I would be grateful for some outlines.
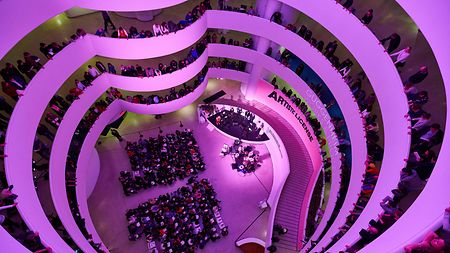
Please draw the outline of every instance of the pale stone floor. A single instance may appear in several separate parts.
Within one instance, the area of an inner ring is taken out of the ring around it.
[[[221,214],[224,221],[229,227],[230,234],[218,241],[208,243],[204,249],[197,252],[215,252],[232,253],[241,251],[235,245],[235,241],[239,236],[261,212],[258,203],[268,197],[272,184],[272,160],[264,143],[256,146],[262,159],[262,166],[253,174],[242,176],[231,169],[232,159],[228,156],[224,158],[218,157],[223,143],[231,144],[233,140],[221,134],[215,130],[209,131],[205,124],[198,123],[195,105],[165,116],[160,120],[155,120],[154,116],[129,114],[121,125],[119,129],[125,139],[132,141],[139,139],[139,132],[146,136],[157,136],[160,125],[165,134],[180,129],[179,121],[183,122],[184,128],[192,128],[207,167],[206,171],[199,174],[199,178],[208,178],[218,193],[218,197],[222,202],[222,209]],[[113,253],[120,252],[145,252],[146,244],[143,238],[133,242],[129,242],[125,213],[127,209],[134,208],[140,203],[164,193],[173,191],[184,184],[186,180],[177,182],[171,186],[161,186],[143,191],[128,197],[124,196],[118,177],[120,170],[130,169],[129,161],[124,149],[126,142],[119,143],[114,137],[108,136],[100,138],[101,144],[97,146],[100,155],[101,169],[99,178],[93,193],[88,201],[91,216],[97,231],[105,244]],[[244,237],[254,237],[265,240],[267,225],[267,214],[263,214],[244,235]],[[217,81],[218,85],[228,81]],[[234,93],[239,93],[235,88]],[[215,81],[211,81],[213,87]]]

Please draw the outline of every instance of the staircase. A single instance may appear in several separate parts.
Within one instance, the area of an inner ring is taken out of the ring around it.
[[[275,130],[282,140],[288,154],[290,166],[290,173],[286,181],[279,200],[275,216],[275,220],[274,224],[278,224],[288,229],[288,233],[284,235],[273,234],[281,240],[273,244],[278,248],[277,252],[298,252],[298,247],[299,221],[302,207],[307,187],[313,171],[311,160],[305,147],[301,139],[287,121],[279,116],[277,113],[270,108],[258,102],[252,101],[253,106],[248,104],[240,103],[236,101],[227,99],[221,99],[217,103],[227,104],[240,107],[253,112],[263,119]]]
[[[298,243],[299,221],[306,190],[312,173],[312,164],[308,154],[301,141],[294,135],[288,129],[285,131],[277,132],[282,139],[288,154],[290,165],[290,173],[287,179],[281,194],[276,211],[274,224],[278,224],[289,229],[288,233],[279,237],[280,241],[275,244],[280,250],[285,249],[280,252],[298,252]]]

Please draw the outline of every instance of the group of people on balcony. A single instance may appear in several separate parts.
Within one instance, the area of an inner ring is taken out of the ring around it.
[[[392,196],[387,196],[381,203],[384,212],[380,214],[377,220],[371,220],[368,228],[360,231],[361,238],[358,242],[347,249],[348,253],[359,249],[376,238],[393,224],[403,213],[401,206],[407,205],[408,200],[401,201],[409,194],[417,194],[421,192],[432,172],[437,159],[437,155],[433,149],[433,147],[440,144],[443,138],[443,132],[438,123],[432,123],[431,114],[424,111],[421,107],[428,102],[428,96],[426,91],[418,92],[416,85],[422,82],[428,76],[428,68],[422,65],[416,73],[407,78],[404,83],[410,109],[407,115],[411,122],[411,145],[410,154],[406,160],[406,167],[401,170],[400,175],[400,180],[396,189],[392,190]],[[366,178],[374,177],[373,170],[366,170]],[[360,214],[365,206],[357,204]],[[371,184],[370,190],[372,191],[375,185]]]
[[[432,147],[440,143],[443,135],[439,125],[431,123],[431,114],[424,112],[420,107],[429,100],[426,91],[417,92],[415,84],[420,83],[428,74],[427,70],[422,68],[405,83],[405,91],[411,106],[409,114],[412,121],[412,141],[413,145],[412,154],[409,158],[407,168],[402,171],[401,179],[398,189],[394,190],[394,199],[402,197],[410,191],[404,186],[407,179],[419,177],[421,181],[416,185],[420,185],[430,176],[436,157]],[[24,53],[24,60],[17,61],[17,68],[8,63],[0,73],[4,80],[1,87],[5,93],[16,100],[22,95],[21,91],[26,87],[27,83],[24,75],[30,80],[42,66],[39,58],[28,53]],[[393,54],[400,41],[399,36],[392,35],[381,41],[390,41],[387,50],[395,60],[396,67],[403,64],[411,51],[410,46]],[[56,128],[59,126],[62,116],[67,108],[64,104],[64,99],[58,96],[63,101],[55,99],[51,107],[54,112],[47,113],[46,121]],[[349,82],[359,105],[363,105],[367,108],[371,107],[375,100],[372,94],[366,98],[361,93],[361,85],[356,82]],[[377,173],[372,160],[367,167],[365,183],[362,192],[372,192]],[[54,42],[49,45],[41,43],[41,51],[49,60],[64,47],[65,43],[61,46]],[[366,128],[369,134],[373,139],[377,139],[376,134],[378,128],[375,114],[366,118]],[[338,65],[337,69],[344,77],[348,77],[353,62],[347,60]],[[338,43],[332,42],[325,49],[326,56],[333,56]],[[41,123],[39,134],[49,138],[54,138],[53,134]],[[321,51],[324,44],[319,42],[315,42],[306,29],[304,36]],[[37,141],[36,148],[42,157],[48,159],[45,150],[45,146]],[[371,23],[373,11],[369,11],[362,19],[363,24]],[[100,74],[92,66],[87,72],[92,79]],[[84,30],[80,29],[72,37],[73,41],[85,35]],[[94,110],[94,114],[105,109],[105,104],[99,102]],[[142,71],[134,71],[132,67],[124,67],[123,73],[142,73]],[[76,85],[79,90],[85,89],[87,85],[79,81]],[[75,99],[82,93],[71,93]],[[349,9],[352,1],[347,0],[344,6],[348,5]],[[12,112],[12,109],[5,106],[3,110]],[[380,149],[375,147],[371,150],[379,153]],[[142,102],[141,98],[137,97],[132,100]],[[129,35],[138,32],[130,29]],[[281,17],[273,17],[276,23]],[[336,58],[331,61],[336,65]],[[68,102],[74,101],[69,97]],[[170,67],[174,68],[171,61]]]
[[[46,247],[42,244],[38,233],[29,230],[22,220],[16,218],[17,212],[16,207],[18,204],[16,200],[18,196],[13,193],[13,185],[10,185],[4,189],[2,181],[0,184],[0,225],[7,229],[10,234],[14,234],[19,241],[29,250],[34,253],[51,253],[52,251],[50,247]],[[18,227],[21,231],[17,231]]]
[[[433,170],[437,157],[433,147],[442,143],[443,133],[439,124],[431,122],[431,114],[421,109],[428,101],[428,94],[426,90],[419,91],[417,86],[425,80],[428,75],[428,70],[427,66],[422,66],[404,81],[404,86],[410,109],[407,116],[411,121],[411,151],[405,168],[401,172],[398,188],[393,190],[393,196],[387,196],[382,202],[384,212],[380,214],[377,220],[372,220],[369,227],[361,231],[361,240],[345,250],[350,253],[360,248],[374,239],[391,225],[400,217],[403,211],[399,206],[403,197],[412,192],[421,192]],[[344,67],[333,64],[339,71],[349,86],[365,118],[366,134],[368,141],[369,158],[359,199],[355,204],[355,207],[347,218],[347,222],[333,238],[331,245],[343,235],[357,219],[366,205],[378,179],[379,170],[375,164],[382,159],[383,149],[376,143],[378,139],[378,131],[377,116],[370,113],[376,100],[375,95],[365,96],[365,92],[362,88],[362,82],[365,78],[364,73],[360,73],[355,80],[348,72],[348,68],[352,63],[346,60],[348,64]],[[400,44],[400,35],[394,33],[381,40],[382,44],[389,42],[386,50],[393,59],[395,66],[399,69],[404,66],[413,48],[409,46],[394,53]],[[337,44],[330,43],[324,53],[327,58],[336,50]],[[281,62],[288,66],[286,58],[281,56]],[[306,35],[307,29],[303,28],[301,34]],[[288,25],[292,29],[295,33],[295,27]],[[321,52],[322,43],[318,43]],[[390,207],[390,212],[386,211],[386,207]],[[307,40],[311,41],[308,32]]]
[[[113,32],[111,33],[111,37],[116,38],[148,38],[152,37],[165,35],[170,33],[174,33],[183,29],[190,25],[200,18],[206,11],[212,9],[211,5],[210,0],[203,0],[200,4],[195,6],[192,10],[187,13],[184,19],[181,20],[176,23],[172,20],[159,24],[157,23],[153,24],[152,29],[143,30],[139,31],[136,27],[132,26],[128,29],[128,33],[123,27],[119,26],[117,30],[115,25],[114,25],[108,12],[104,11],[101,12],[104,22],[104,28],[100,28],[96,31],[95,35],[103,37],[107,36],[108,32],[108,26],[111,25]]]
[[[179,179],[181,180],[205,170],[205,164],[201,155],[199,147],[191,129],[186,129],[183,131],[177,131],[174,133],[163,135],[159,134],[156,138],[150,137],[144,139],[142,134],[137,142],[127,142],[126,149],[131,165],[131,171],[122,171],[119,178],[126,196],[133,194],[141,190],[146,189],[160,185],[170,185]]]
[[[435,253],[442,253],[450,251],[450,207],[445,209],[445,210],[441,228],[436,232],[432,231],[428,232],[422,240],[416,243],[411,244],[405,247],[406,253],[420,253],[424,252]]]
[[[126,214],[128,222],[129,240],[134,241],[142,237],[146,238],[150,251],[167,253],[174,252],[194,252],[198,249],[203,249],[208,242],[218,240],[222,237],[228,235],[228,228],[224,223],[220,214],[220,201],[217,199],[215,190],[209,181],[206,178],[199,180],[195,177],[190,177],[186,185],[179,188],[173,192],[164,194],[140,204],[137,208],[128,210]]]

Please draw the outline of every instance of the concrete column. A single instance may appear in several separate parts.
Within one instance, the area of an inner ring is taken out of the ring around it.
[[[298,11],[290,6],[285,4],[282,4],[280,11],[282,14],[283,25],[286,25],[290,23],[294,23],[297,21],[298,15]]]
[[[244,86],[242,90],[247,100],[252,100],[256,91],[258,82],[261,78],[267,74],[265,70],[261,64],[256,63],[251,66],[245,69],[250,73],[250,80],[248,84]],[[282,5],[278,0],[258,0],[256,4],[256,9],[259,15],[263,18],[270,19],[273,13],[280,10]],[[265,53],[269,47],[271,43],[271,41],[265,38],[257,36],[253,36],[255,50],[262,53]]]

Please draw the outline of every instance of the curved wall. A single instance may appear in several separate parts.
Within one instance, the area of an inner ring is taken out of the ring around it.
[[[69,252],[73,251],[62,239],[50,224],[41,206],[34,186],[31,165],[33,150],[33,143],[36,133],[37,127],[48,103],[53,96],[67,77],[71,75],[76,68],[84,63],[86,58],[89,59],[93,49],[87,44],[81,44],[75,47],[74,44],[67,47],[45,65],[45,71],[38,72],[28,86],[23,97],[20,98],[15,107],[10,119],[7,132],[5,151],[9,156],[5,158],[5,169],[8,182],[13,182],[15,192],[18,196],[17,201],[21,203],[16,207],[29,228],[39,232],[44,245],[50,245],[57,252]],[[65,64],[61,64],[66,59],[72,59],[70,66]],[[27,121],[27,125],[22,123]]]
[[[449,206],[450,192],[448,185],[448,178],[450,178],[450,170],[447,168],[450,163],[450,135],[447,129],[442,143],[439,157],[427,184],[422,192],[410,207],[392,227],[375,240],[360,251],[366,253],[381,251],[400,253],[405,245],[421,240],[427,232],[438,228],[442,223],[444,210]],[[450,17],[448,16],[449,2],[445,0],[435,0],[432,4],[420,1],[415,1],[395,0],[401,5],[417,24],[430,45],[435,56],[444,82],[446,98],[450,98],[450,71],[448,67],[450,64],[450,51],[447,43],[450,39],[450,34],[448,31],[448,25],[450,22]],[[450,107],[447,102],[446,126],[450,126]]]
[[[208,75],[206,75],[205,80],[192,92],[180,98],[166,103],[146,105],[147,104],[136,104],[128,102],[123,100],[121,101],[123,109],[127,111],[139,114],[164,114],[179,110],[180,109],[191,104],[201,97],[206,88],[208,81]]]
[[[138,11],[143,11],[161,9],[177,5],[183,3],[188,1],[186,0],[150,0],[152,1],[144,0],[135,0],[127,1],[125,5],[123,0],[108,0],[107,2],[103,1],[81,0],[72,0],[75,7],[76,6],[82,8],[98,10],[119,11],[123,12]]]
[[[52,144],[52,149],[49,166],[50,184],[50,188],[53,202],[59,217],[64,226],[72,238],[81,249],[85,252],[95,252],[79,229],[72,215],[67,197],[66,191],[60,191],[65,188],[65,170],[67,155],[72,139],[67,137],[73,135],[80,121],[93,103],[98,98],[110,87],[127,90],[128,86],[143,92],[148,84],[139,88],[138,84],[142,85],[142,79],[136,78],[120,78],[121,76],[107,74],[103,74],[92,82],[92,86],[87,88],[78,100],[74,101],[63,117],[71,120],[62,120]],[[166,103],[150,105],[132,104],[124,101],[120,101],[123,108],[125,110],[143,114],[161,114],[177,110],[191,103],[200,97],[206,87],[207,80],[205,81],[192,92],[181,98]],[[174,87],[187,81],[199,72],[194,72],[195,68],[191,68],[190,71],[177,71],[170,75],[164,75],[151,78],[145,78],[145,81],[152,82],[154,86],[163,86]],[[120,83],[110,84],[109,78],[113,79],[117,78]]]
[[[209,44],[208,49],[209,56],[214,57],[223,57],[236,59],[255,64],[257,63],[263,65],[265,69],[280,77],[292,86],[306,102],[315,114],[322,126],[327,140],[332,162],[332,179],[328,205],[323,216],[323,221],[327,221],[331,215],[337,199],[337,195],[340,187],[340,165],[341,167],[340,154],[336,146],[339,145],[336,134],[334,132],[334,127],[330,121],[330,116],[325,107],[317,96],[302,79],[291,70],[280,64],[272,58],[260,52],[250,49],[222,44]],[[359,156],[364,160],[365,154],[359,151],[366,149],[366,143],[365,138],[350,140],[355,151],[352,155],[356,157]],[[344,113],[344,117],[352,114],[354,118],[359,118],[359,110],[349,110]],[[325,226],[325,222],[321,222],[316,231],[318,236]],[[346,96],[341,98],[341,101],[347,100],[352,101],[352,95],[349,91]],[[308,49],[304,48],[302,57]],[[347,106],[343,109],[349,109]],[[361,130],[364,128],[361,124]]]
[[[219,68],[210,68],[208,71],[208,76],[211,78],[220,78],[233,80],[238,81],[244,83],[248,83],[250,76],[248,73],[243,72],[235,70]]]
[[[89,211],[87,202],[88,196],[87,188],[89,159],[90,155],[95,151],[95,145],[99,137],[105,126],[109,124],[112,119],[121,112],[123,111],[120,101],[116,100],[109,105],[106,111],[101,114],[92,127],[84,140],[78,159],[77,164],[76,176],[77,180],[76,194],[80,215],[85,219],[86,223],[85,223],[87,231],[93,235],[93,241],[98,242],[102,241],[96,230],[91,218]]]
[[[275,31],[275,34],[286,35],[286,32],[282,33],[280,32],[285,29],[279,26],[262,19],[245,15],[245,14],[234,13],[230,13],[218,11],[208,11],[207,15],[212,16],[208,21],[208,26],[218,28],[224,28],[225,25],[227,29],[240,30],[257,30],[256,27],[252,22],[255,21],[260,24],[265,23],[263,24],[269,28],[267,30]],[[116,41],[118,39],[109,42],[110,38],[105,38],[104,37],[105,41],[102,40],[101,43],[105,43],[108,45],[103,49],[102,53],[114,55],[116,57],[125,57],[130,59],[134,59],[138,56],[136,52],[132,50],[129,56],[126,56],[126,51],[121,50],[117,50],[117,48],[126,47],[131,40],[120,40]],[[297,50],[291,50],[294,46],[293,42],[297,42],[302,39],[299,38],[292,40],[292,43],[290,43],[286,39],[286,43],[290,45],[288,48],[300,57],[303,54],[298,54]],[[93,41],[102,39],[94,36],[91,36],[95,38],[90,38],[90,36],[86,36],[85,38],[81,40],[74,43],[75,45],[79,44],[87,44],[85,43],[80,43],[86,40],[91,40]],[[91,52],[96,51],[91,47],[95,48],[96,42],[92,42],[94,43],[90,45],[81,45],[88,50],[84,51],[95,55]],[[270,37],[269,33],[258,30],[257,32],[253,31],[253,33],[264,37],[264,35]],[[225,20],[230,21],[230,16],[233,22],[228,22],[227,24],[223,24],[219,27],[217,23],[221,20]],[[278,44],[285,44],[285,38],[282,39],[277,36],[277,40],[282,41]],[[61,52],[61,53],[54,57],[57,58],[65,52]],[[8,145],[6,149],[11,149],[11,145]],[[180,32],[180,33],[187,30],[190,30],[190,27]],[[323,73],[328,76],[333,72],[327,73]],[[30,89],[27,89],[27,94],[30,94]],[[361,164],[363,163],[359,163],[357,167],[362,167]],[[197,31],[203,31],[201,27]],[[239,27],[237,27],[237,22],[239,22]],[[204,23],[204,28],[206,31],[206,26]],[[245,22],[246,19],[251,22]],[[90,57],[85,56],[87,60]],[[343,83],[342,80],[337,83]],[[39,72],[35,78],[39,76]],[[242,26],[243,24],[245,24],[243,29]],[[342,104],[338,102],[341,106],[342,109]],[[234,29],[229,27],[236,27]],[[296,36],[295,33],[291,35]],[[206,22],[204,18],[202,20]],[[261,35],[261,31],[264,34]],[[145,39],[141,40],[145,42]],[[141,59],[144,56],[140,56]],[[349,104],[348,100],[346,104]],[[25,97],[20,100],[22,101]],[[173,43],[173,40],[170,41]],[[170,35],[166,35],[169,37]],[[69,45],[69,47],[71,46],[73,45]],[[322,56],[318,56],[319,58]],[[179,33],[175,34],[178,35]],[[147,45],[149,44],[144,43]],[[164,51],[165,49],[161,50]],[[121,41],[123,42],[117,42]],[[284,36],[279,36],[282,37]],[[89,44],[91,43],[86,43]],[[67,50],[62,50],[65,51]],[[345,91],[348,92],[350,91]]]
[[[279,0],[301,11],[322,25],[339,39],[343,45],[347,47],[364,70],[371,83],[378,100],[382,115],[384,127],[384,144],[385,148],[382,165],[380,169],[379,182],[383,182],[382,185],[377,184],[369,201],[362,213],[354,224],[334,247],[330,248],[330,251],[338,251],[343,248],[346,243],[356,240],[359,236],[360,229],[366,227],[370,219],[375,218],[382,209],[379,205],[379,201],[391,192],[389,191],[396,187],[399,178],[398,173],[404,165],[404,159],[409,155],[410,139],[408,132],[409,122],[403,117],[408,111],[408,104],[403,91],[403,86],[398,73],[391,59],[373,33],[364,27],[358,19],[342,10],[341,6],[331,1],[323,0],[307,0],[299,2],[292,0]],[[323,247],[334,233],[331,229],[316,246],[317,250]],[[397,94],[396,99],[392,99],[392,94]],[[335,226],[345,224],[335,222]],[[385,88],[389,83],[389,89]]]
[[[32,253],[14,238],[10,235],[8,231],[7,231],[2,227],[0,227],[0,231],[1,245],[0,252],[4,253],[8,253],[12,252],[17,253]]]
[[[65,252],[70,252],[70,248],[59,236],[49,223],[41,206],[34,187],[31,166],[33,142],[40,119],[49,101],[66,79],[80,66],[89,59],[97,54],[92,45],[99,42],[97,36],[89,35],[70,44],[50,61],[45,64],[45,70],[39,71],[29,84],[25,92],[16,105],[8,126],[6,141],[5,152],[9,154],[22,154],[17,156],[11,155],[5,158],[5,166],[8,182],[14,182],[16,194],[20,196],[27,196],[27,201],[22,201],[18,209],[25,221],[29,227],[40,232],[44,245],[50,245]],[[166,48],[157,52],[149,50],[141,57],[154,57],[161,56],[161,53],[174,53],[184,48],[187,43],[195,43],[203,34],[206,29],[205,23],[197,22],[179,33],[169,35],[161,41],[158,39],[166,36],[144,39],[148,46]],[[109,39],[112,44],[102,51],[106,54],[113,50],[112,46],[118,46],[116,50],[122,52],[118,56],[131,59],[137,56],[136,48],[126,40],[120,40],[123,42],[114,42]],[[174,74],[161,76],[161,80],[166,81],[172,79]],[[147,79],[150,84],[156,85],[155,80],[160,80],[159,78]],[[180,76],[186,76],[192,74],[180,70]],[[183,33],[191,30],[198,32],[194,35]],[[70,64],[63,64],[64,59],[71,59]],[[113,77],[122,82],[127,78]],[[130,57],[126,57],[126,52],[133,52]],[[165,82],[160,82],[163,86],[168,84]],[[28,213],[32,217],[25,217]],[[201,58],[205,63],[206,58]],[[136,85],[132,87],[138,89]],[[198,64],[193,66],[198,67]],[[39,99],[32,99],[38,97]]]
[[[218,28],[242,31],[270,39],[276,43],[282,45],[294,54],[301,58],[304,62],[314,70],[327,85],[335,97],[347,121],[353,123],[347,125],[351,140],[364,140],[364,129],[362,121],[359,115],[345,115],[346,112],[359,110],[354,100],[344,100],[343,98],[348,97],[351,92],[345,83],[342,78],[321,53],[316,50],[308,50],[306,54],[303,49],[312,47],[299,36],[268,20],[239,13],[218,11],[213,11],[206,12],[209,28]],[[353,209],[353,203],[357,200],[361,185],[362,174],[364,173],[367,148],[364,149],[358,150],[359,154],[352,153],[352,173],[347,194],[339,216],[335,220],[334,225],[330,228],[328,233],[332,234],[337,233],[339,224],[343,224],[345,220],[347,212]],[[264,27],[264,29],[255,29],[255,27]],[[221,20],[227,20],[225,25]]]

